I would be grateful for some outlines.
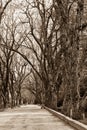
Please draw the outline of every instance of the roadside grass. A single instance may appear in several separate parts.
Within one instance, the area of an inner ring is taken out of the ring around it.
[[[85,120],[79,120],[80,122],[86,125],[87,125],[87,118],[83,119]]]

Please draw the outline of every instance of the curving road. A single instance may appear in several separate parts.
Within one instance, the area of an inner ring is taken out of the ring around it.
[[[75,129],[71,127],[67,124],[62,121],[44,109],[41,109],[41,107],[36,105],[29,105],[25,106],[22,106],[19,108],[5,110],[4,112],[0,112],[0,130],[75,130]]]

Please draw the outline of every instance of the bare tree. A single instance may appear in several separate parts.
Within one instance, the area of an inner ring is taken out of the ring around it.
[[[13,63],[13,58],[15,53],[16,53],[24,58],[28,63],[29,67],[33,69],[32,84],[31,81],[29,82],[30,86],[28,89],[35,95],[39,102],[43,102],[43,97],[45,105],[56,108],[58,100],[60,100],[58,94],[59,96],[60,91],[63,90],[63,94],[62,105],[63,105],[62,110],[65,114],[69,116],[74,117],[75,113],[78,114],[80,109],[81,94],[80,89],[80,85],[82,80],[82,66],[83,52],[79,50],[81,50],[81,41],[82,31],[86,28],[87,24],[86,22],[83,22],[83,12],[84,4],[83,0],[51,0],[50,2],[45,0],[32,0],[32,2],[26,0],[24,4],[24,8],[21,9],[23,17],[20,16],[18,26],[17,24],[18,28],[14,27],[14,23],[12,28],[6,24],[7,30],[6,32],[7,36],[3,35],[3,37],[1,34],[2,44],[2,51],[4,54],[6,58],[6,61],[1,58],[1,62],[2,62],[4,67],[1,66],[1,74],[2,80],[4,80],[5,70],[3,71],[2,67],[3,68],[5,68],[7,73],[6,84],[8,87],[9,83],[8,84],[9,80],[8,78],[10,77],[10,87],[15,85],[12,85],[11,79],[14,79],[15,73],[14,69],[9,65]],[[24,66],[26,68],[24,64],[23,65],[19,64],[20,71],[19,72],[17,80],[18,85],[18,91],[17,95],[18,103],[21,98],[20,94],[22,81],[22,76],[26,77],[22,70],[23,70]],[[23,27],[23,32],[21,33],[19,28],[20,28]],[[11,39],[8,40],[8,34],[8,32]],[[18,72],[17,67],[15,64],[16,70],[16,72]],[[8,5],[10,1],[5,5],[6,6]],[[7,38],[5,41],[4,37]],[[9,77],[8,75],[8,70],[9,72]],[[7,7],[3,8],[4,9]],[[16,29],[16,34],[15,32]]]
[[[8,0],[3,7],[3,3],[2,0],[0,0],[0,22],[1,24],[1,20],[5,10],[9,4],[12,0]]]

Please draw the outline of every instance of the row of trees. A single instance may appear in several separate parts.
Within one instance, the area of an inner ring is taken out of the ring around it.
[[[1,54],[0,58],[1,64],[0,68],[1,82],[1,91],[2,99],[4,103],[4,108],[9,101],[9,91],[11,95],[12,103],[13,104],[14,97],[19,100],[20,103],[21,97],[21,87],[24,80],[28,77],[25,84],[27,90],[31,91],[35,96],[36,98],[35,103],[43,103],[46,105],[55,109],[57,109],[57,105],[62,107],[62,112],[67,115],[73,117],[77,114],[82,110],[85,111],[86,109],[86,103],[85,99],[86,95],[86,77],[82,79],[83,75],[83,68],[86,57],[86,49],[81,45],[85,42],[82,41],[83,33],[87,25],[85,21],[83,21],[83,15],[85,18],[84,11],[84,4],[83,0],[49,0],[51,1],[45,0],[28,0],[16,3],[10,1],[6,2],[6,4],[2,11],[3,13],[5,8],[6,10],[5,14],[1,13],[0,19],[2,19],[1,26],[1,32],[0,37],[1,50],[0,48]],[[9,8],[6,9],[7,4]],[[86,63],[85,66],[86,69]],[[19,7],[20,4],[20,9]]]
[[[11,107],[18,106],[21,104],[21,98],[22,100],[21,93],[22,85],[25,79],[25,78],[29,76],[31,72],[31,70],[29,70],[27,62],[23,60],[20,56],[15,53],[20,47],[22,44],[25,38],[24,35],[23,37],[24,32],[20,32],[21,30],[19,28],[20,25],[18,25],[19,23],[18,24],[15,18],[15,21],[13,17],[15,9],[12,10],[12,8],[13,8],[11,4],[12,0],[9,0],[5,3],[1,1],[0,21],[1,21],[0,30],[0,102],[1,108],[5,108],[9,106]],[[21,50],[22,52],[22,47]],[[15,51],[12,50],[14,49]],[[7,10],[7,14],[6,12]]]

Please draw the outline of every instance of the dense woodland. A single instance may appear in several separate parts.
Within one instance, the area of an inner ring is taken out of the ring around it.
[[[33,99],[33,103],[44,104],[47,106],[60,111],[64,114],[72,118],[77,119],[85,118],[87,110],[87,33],[86,29],[87,25],[87,0],[0,0],[0,108],[12,107],[18,106],[25,102],[31,103]],[[22,96],[22,93],[26,90],[30,92],[29,96],[31,96],[30,99],[26,96]]]

